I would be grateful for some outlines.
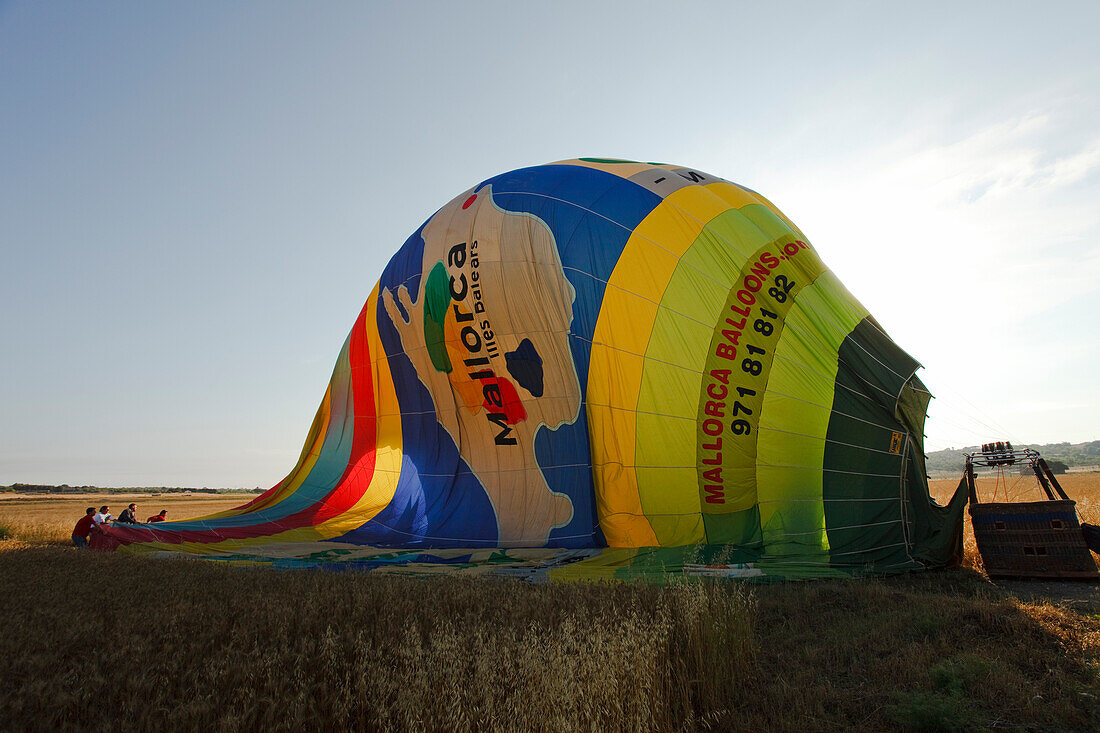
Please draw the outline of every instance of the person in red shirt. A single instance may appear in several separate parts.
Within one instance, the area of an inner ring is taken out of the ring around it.
[[[150,516],[146,521],[147,523],[160,522],[166,520],[166,510],[161,510],[158,515]]]
[[[89,507],[86,511],[86,515],[78,521],[72,533],[72,540],[74,545],[78,548],[88,548],[88,539],[94,519],[95,511],[95,507]]]

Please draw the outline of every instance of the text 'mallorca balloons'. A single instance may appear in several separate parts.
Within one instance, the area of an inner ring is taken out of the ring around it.
[[[298,463],[282,482],[242,507],[195,520],[111,528],[108,540],[135,550],[168,550],[287,565],[353,564],[366,568],[445,565],[569,576],[619,577],[672,572],[793,577],[888,572],[947,564],[958,550],[964,494],[940,508],[928,496],[922,439],[929,394],[915,374],[918,367],[825,266],[806,236],[771,203],[754,191],[692,169],[665,164],[584,158],[508,172],[477,184],[435,212],[397,251],[371,293],[342,349]]]

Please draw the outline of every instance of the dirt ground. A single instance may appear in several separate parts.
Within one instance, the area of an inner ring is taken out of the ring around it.
[[[992,584],[1023,601],[1049,601],[1082,614],[1100,616],[1100,582],[1095,581],[1055,582],[1046,581],[992,580]],[[1094,552],[1094,560],[1100,560]]]

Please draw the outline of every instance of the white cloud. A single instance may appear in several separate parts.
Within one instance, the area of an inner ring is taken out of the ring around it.
[[[1033,441],[1093,433],[1095,392],[1086,387],[1083,361],[1097,359],[1097,349],[1100,296],[1100,209],[1097,189],[1100,167],[1100,137],[1090,128],[1074,133],[1069,111],[1055,106],[1046,111],[1022,113],[999,123],[973,128],[953,141],[935,140],[941,125],[897,132],[893,139],[842,160],[833,158],[808,166],[794,163],[771,173],[760,187],[804,230],[828,264],[899,342],[927,367],[924,378],[938,397],[929,426],[930,442],[942,445],[980,442],[977,437]]]

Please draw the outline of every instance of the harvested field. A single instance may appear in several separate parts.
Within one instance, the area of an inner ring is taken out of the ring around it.
[[[255,498],[256,494],[104,494],[19,495],[7,494],[0,495],[0,537],[6,536],[37,544],[50,542],[67,543],[78,520],[84,515],[86,508],[108,505],[115,517],[130,503],[137,503],[138,517],[143,520],[163,509],[168,510],[168,519],[185,519],[225,510],[241,505]]]
[[[982,475],[977,477],[977,489],[980,501],[1005,501],[1007,496],[1007,501],[1037,501],[1045,498],[1033,476],[1022,476],[1006,471],[1003,477],[994,475]],[[1074,472],[1056,476],[1058,481],[1070,498],[1077,502],[1077,510],[1083,522],[1100,523],[1100,472]],[[948,500],[958,485],[961,478],[961,474],[956,477],[930,480],[930,492],[941,504]]]

